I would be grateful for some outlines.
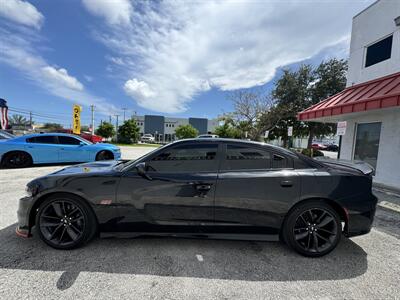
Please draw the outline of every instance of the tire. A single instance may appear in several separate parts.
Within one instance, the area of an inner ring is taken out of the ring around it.
[[[109,151],[105,150],[103,150],[98,153],[97,153],[96,157],[96,161],[108,160],[112,160],[114,159],[114,155]]]
[[[90,207],[80,198],[74,195],[68,194],[57,194],[49,197],[40,205],[36,217],[36,230],[40,238],[48,245],[56,249],[62,249],[66,250],[80,247],[91,240],[97,232],[97,221],[95,216]]]
[[[321,201],[309,201],[297,206],[290,212],[285,221],[282,234],[284,240],[290,247],[303,256],[312,257],[318,257],[323,256],[334,250],[340,241],[342,230],[340,219],[338,213],[329,205]]]
[[[6,154],[5,155],[2,161],[2,166],[6,168],[23,168],[31,166],[33,163],[32,157],[27,152],[19,151],[14,151]]]

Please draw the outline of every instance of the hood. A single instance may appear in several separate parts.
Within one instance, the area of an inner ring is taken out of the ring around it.
[[[103,161],[93,162],[81,164],[70,166],[67,167],[52,173],[49,175],[61,175],[82,174],[89,174],[102,173],[109,172],[113,171],[115,166],[120,163],[121,163],[121,161],[117,161],[113,160],[114,161]]]
[[[365,162],[361,161],[356,161],[340,159],[333,159],[325,157],[316,157],[314,159],[330,167],[344,169],[348,168],[359,171],[365,175],[375,175],[375,170],[372,166]]]

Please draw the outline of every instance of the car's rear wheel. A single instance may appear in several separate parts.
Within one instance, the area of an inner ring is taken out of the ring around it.
[[[32,157],[27,153],[22,151],[12,151],[14,152],[7,153],[4,157],[2,161],[2,166],[6,167],[7,168],[22,168],[31,166],[33,163]]]
[[[302,255],[312,257],[317,257],[325,255],[332,251],[337,245],[341,238],[341,224],[339,216],[333,208],[324,202],[316,201],[310,201],[296,207],[291,211],[286,220],[284,225],[283,232],[284,240],[289,246]]]
[[[114,159],[114,155],[109,151],[103,150],[99,152],[96,156],[96,161],[107,160],[112,160]]]
[[[72,249],[80,246],[92,239],[97,231],[97,224],[96,219],[93,213],[86,203],[76,196],[60,194],[52,196],[45,200],[40,206],[36,218],[36,229],[41,239],[50,246],[57,249]]]

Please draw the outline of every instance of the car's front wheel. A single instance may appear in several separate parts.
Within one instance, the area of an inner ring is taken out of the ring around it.
[[[40,205],[36,218],[36,228],[39,236],[45,243],[54,248],[59,249],[71,249],[76,248],[91,240],[97,231],[97,223],[93,213],[86,203],[81,199],[73,195],[62,194],[51,196]]]
[[[329,205],[321,201],[311,201],[299,205],[292,210],[286,220],[283,229],[283,235],[286,243],[297,252],[305,256],[313,257],[317,257],[325,255],[332,251],[338,244],[341,238],[341,234],[342,230],[339,216],[335,210]]]
[[[108,160],[112,160],[114,159],[114,155],[109,151],[103,150],[104,151],[100,151],[96,156],[96,161]]]

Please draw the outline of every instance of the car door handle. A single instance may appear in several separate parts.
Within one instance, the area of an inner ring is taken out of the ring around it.
[[[206,192],[210,190],[211,189],[211,185],[209,184],[196,184],[195,186],[196,190],[200,191],[201,192]]]
[[[280,184],[281,184],[282,187],[289,187],[293,186],[293,182],[290,180],[282,180]]]

